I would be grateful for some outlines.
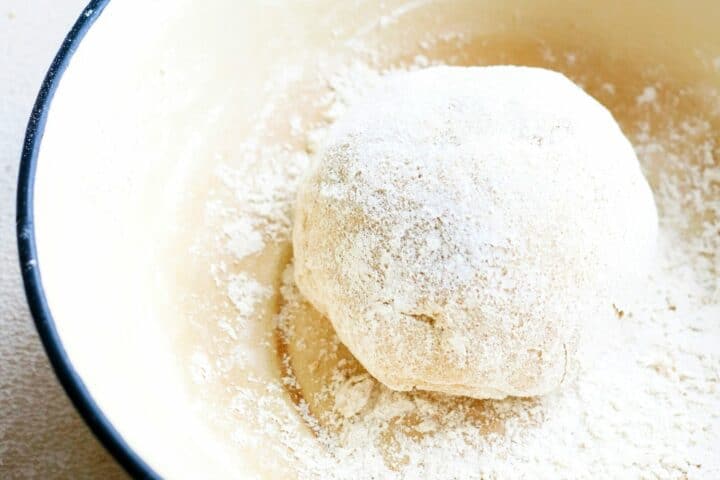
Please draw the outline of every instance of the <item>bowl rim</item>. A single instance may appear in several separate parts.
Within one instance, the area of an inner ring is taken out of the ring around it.
[[[38,333],[56,376],[75,407],[96,437],[126,471],[134,478],[157,479],[161,478],[127,443],[98,406],[70,360],[61,340],[44,292],[37,253],[34,223],[34,183],[40,145],[42,141],[49,109],[56,90],[72,56],[87,32],[111,0],[90,0],[64,39],[45,76],[34,104],[26,129],[19,170],[16,205],[16,232],[20,265],[26,297]]]

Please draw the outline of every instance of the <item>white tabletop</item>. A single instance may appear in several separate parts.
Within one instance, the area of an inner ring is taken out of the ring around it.
[[[0,0],[0,479],[24,478],[97,478],[108,479],[125,477],[121,470],[95,439],[68,400],[52,372],[33,325],[22,290],[15,237],[15,201],[17,174],[24,131],[32,105],[46,70],[66,33],[85,4],[87,0]]]

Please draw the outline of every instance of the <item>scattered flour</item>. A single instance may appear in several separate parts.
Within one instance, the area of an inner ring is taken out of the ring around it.
[[[257,389],[238,388],[230,407],[236,415],[255,419],[256,429],[238,428],[232,434],[238,448],[260,448],[290,465],[298,478],[357,479],[604,478],[720,478],[720,348],[720,254],[720,200],[720,183],[718,179],[719,145],[714,143],[709,124],[698,120],[659,131],[648,125],[631,139],[643,164],[662,163],[660,178],[652,180],[660,215],[660,258],[649,279],[644,294],[617,305],[604,333],[592,343],[597,361],[582,364],[579,378],[558,392],[535,400],[517,398],[494,401],[471,400],[421,392],[395,392],[386,388],[342,356],[343,347],[335,337],[314,352],[318,361],[336,366],[317,398],[327,409],[314,411],[293,371],[292,358],[283,358],[286,376],[282,382],[257,382]],[[238,259],[247,258],[269,244],[288,241],[292,225],[290,213],[299,178],[309,164],[312,152],[323,142],[324,124],[331,122],[381,75],[359,62],[328,78],[328,93],[320,103],[325,113],[323,121],[312,125],[291,116],[295,137],[307,131],[306,151],[248,144],[245,163],[217,172],[235,193],[238,208],[227,212],[228,226],[223,234]],[[230,276],[226,295],[236,305],[239,318],[250,318],[257,303],[273,291],[244,273]],[[285,342],[304,341],[294,329],[295,316],[308,307],[294,285],[291,265],[279,290],[284,305],[276,320]],[[636,102],[654,104],[659,97],[655,87],[648,87]],[[691,146],[707,159],[689,164],[682,154]],[[207,358],[198,360],[198,379],[207,375]],[[289,408],[283,395],[294,396],[295,408]],[[298,434],[301,422],[313,435]]]
[[[335,394],[335,403],[334,407],[343,417],[348,418],[352,417],[358,413],[366,406],[370,399],[375,383],[369,375],[364,374],[351,377],[340,386]]]
[[[224,227],[224,231],[228,238],[227,243],[227,247],[231,254],[238,260],[244,259],[246,257],[252,255],[261,251],[265,246],[261,231],[256,228],[254,219],[246,217],[239,217],[237,221],[228,224]]]
[[[263,286],[243,272],[232,275],[229,280],[227,290],[228,297],[237,309],[238,319],[241,323],[250,320],[257,303],[270,294],[269,289]]]
[[[640,104],[653,103],[657,98],[657,92],[654,86],[648,86],[643,89],[641,94],[636,98],[637,103]]]
[[[190,371],[192,379],[194,382],[199,384],[204,383],[213,375],[213,370],[209,359],[206,353],[199,351],[195,351],[191,357],[191,367]]]

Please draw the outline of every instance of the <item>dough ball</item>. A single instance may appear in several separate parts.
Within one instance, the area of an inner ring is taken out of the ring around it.
[[[494,67],[440,67],[388,76],[379,88],[353,107],[331,128],[326,146],[299,190],[293,236],[296,282],[304,296],[331,321],[340,339],[371,374],[393,390],[421,389],[482,398],[541,395],[555,389],[572,375],[578,356],[578,334],[585,321],[600,319],[600,307],[610,311],[611,294],[644,269],[653,254],[658,220],[653,199],[632,147],[608,111],[561,74],[538,68],[498,66]]]

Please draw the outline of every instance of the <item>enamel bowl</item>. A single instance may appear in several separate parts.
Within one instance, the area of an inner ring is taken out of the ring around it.
[[[212,421],[214,405],[223,404],[223,392],[201,392],[193,377],[197,324],[204,319],[190,295],[213,296],[213,285],[199,274],[199,261],[186,253],[200,230],[207,228],[202,219],[204,199],[215,187],[217,167],[250,132],[273,97],[272,85],[279,85],[321,57],[340,64],[360,57],[387,64],[422,55],[450,55],[423,45],[424,38],[458,39],[478,51],[485,43],[473,43],[476,38],[506,38],[507,52],[495,57],[512,64],[533,61],[512,39],[523,39],[581,55],[585,48],[604,52],[604,58],[632,63],[636,58],[666,66],[677,83],[720,82],[719,1],[642,0],[614,2],[508,0],[388,0],[380,2],[187,0],[95,0],[86,8],[62,45],[42,87],[29,124],[21,168],[18,203],[18,239],[28,300],[44,345],[63,386],[95,434],[130,474],[140,477],[189,478],[282,478],[293,467],[264,460],[262,444],[239,447],[230,434]],[[261,355],[254,368],[259,377],[273,372]],[[551,51],[545,59],[569,67],[575,54],[557,59]],[[584,68],[604,68],[600,62]]]

